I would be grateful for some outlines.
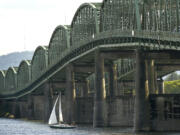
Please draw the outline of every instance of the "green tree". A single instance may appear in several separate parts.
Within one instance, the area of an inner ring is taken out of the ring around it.
[[[165,87],[164,87],[166,95],[167,94],[180,94],[180,80],[176,80],[174,81],[165,81],[164,84]]]

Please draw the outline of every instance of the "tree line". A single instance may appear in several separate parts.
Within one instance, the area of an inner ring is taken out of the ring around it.
[[[176,73],[178,72],[174,72],[170,74],[166,77],[165,77],[164,81],[164,85],[165,93],[168,94],[180,94],[180,74]]]

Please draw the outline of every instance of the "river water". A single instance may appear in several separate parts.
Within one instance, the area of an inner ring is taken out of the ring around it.
[[[52,129],[47,126],[49,125],[40,122],[30,121],[23,120],[9,119],[0,118],[0,135],[137,135],[133,133],[132,128],[96,128],[80,126],[80,127],[73,129]],[[172,133],[162,132],[160,133],[154,132],[150,133],[140,133],[140,135],[180,135],[180,133]]]

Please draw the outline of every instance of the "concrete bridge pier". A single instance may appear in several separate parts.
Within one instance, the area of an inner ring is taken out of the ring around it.
[[[89,80],[86,80],[84,84],[83,83],[83,88],[82,97],[88,97],[89,89]]]
[[[29,94],[27,98],[28,98],[27,102],[28,108],[28,113],[27,116],[28,114],[28,119],[31,120],[35,119],[34,118],[34,108],[33,95],[31,94]]]
[[[9,112],[7,111],[8,107],[7,109],[8,105],[7,107],[7,101],[5,100],[0,100],[0,116],[2,117],[7,113],[5,112]]]
[[[1,100],[1,105],[0,110],[1,108],[0,112],[2,116],[6,116],[4,115],[8,112],[9,114],[11,111],[11,107],[10,109],[11,105],[10,107],[9,102],[8,100]]]
[[[118,92],[117,91],[117,64],[115,64],[112,62],[111,66],[110,64],[109,75],[109,88],[110,86],[109,91],[110,97],[112,97],[117,96]]]
[[[158,82],[157,81],[158,85],[158,94],[164,94],[165,93],[164,88],[164,81],[161,77],[160,80],[157,80]]]
[[[148,85],[147,83],[148,87],[148,90],[150,94],[154,94],[157,93],[156,90],[156,85],[155,87],[156,83],[156,76],[155,69],[154,60],[146,60],[146,72],[147,78],[146,78],[148,81]]]
[[[134,118],[134,130],[135,132],[142,131],[146,131],[150,130],[149,124],[149,120],[148,103],[148,97],[147,92],[145,87],[146,83],[146,71],[145,60],[143,50],[139,49],[137,49],[136,52],[136,66],[135,83],[135,100],[134,113],[135,111]]]
[[[13,99],[13,103],[12,114],[13,114],[15,118],[20,118],[21,116],[20,109],[19,102],[16,98],[14,101]]]
[[[11,114],[12,114],[13,110],[13,106],[12,103],[13,105],[13,100],[12,99],[10,100],[6,100],[6,104],[5,102],[6,107],[6,111]]]
[[[44,94],[44,122],[48,122],[52,109],[53,105],[53,96],[52,95],[50,82],[46,82],[43,86]]]
[[[29,120],[29,114],[28,105],[29,99],[28,101],[28,96],[24,96],[26,97],[22,97],[18,99],[18,101],[20,108],[20,114],[21,118],[28,118]]]
[[[67,66],[66,71],[66,89],[65,93],[66,101],[67,105],[66,103],[66,122],[69,124],[71,124],[75,122],[75,115],[76,117],[75,111],[76,113],[75,108],[75,101],[76,95],[75,84],[74,75],[73,64],[72,66],[71,64]]]
[[[106,105],[106,100],[105,102],[106,96],[105,84],[104,69],[104,59],[98,49],[95,53],[95,85],[94,100],[94,104],[93,127],[101,127],[106,126],[107,122]]]

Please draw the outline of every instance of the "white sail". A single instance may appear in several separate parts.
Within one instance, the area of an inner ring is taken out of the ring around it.
[[[59,98],[59,96],[58,96],[53,107],[53,109],[50,116],[48,124],[50,125],[53,124],[57,124],[58,123],[56,115],[56,105]]]
[[[60,123],[63,122],[62,112],[61,99],[61,92],[59,95],[59,121]]]

